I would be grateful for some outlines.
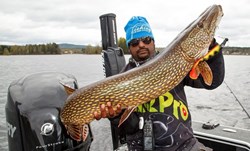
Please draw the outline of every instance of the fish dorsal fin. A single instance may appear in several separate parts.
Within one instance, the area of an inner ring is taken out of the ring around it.
[[[209,66],[206,61],[203,61],[199,63],[198,66],[199,69],[198,69],[200,72],[203,78],[205,83],[210,86],[211,85],[213,80],[213,76],[211,68]]]
[[[125,110],[120,119],[118,127],[120,127],[121,124],[125,121],[126,121],[126,120],[130,115],[137,107],[138,106],[131,106],[133,107],[129,107]]]
[[[71,138],[77,141],[81,141],[82,139],[81,135],[82,127],[81,127],[77,125],[67,125],[69,126],[65,126],[67,130],[67,131]]]
[[[60,82],[64,87],[65,90],[68,95],[71,95],[76,89],[73,88],[61,82]]]

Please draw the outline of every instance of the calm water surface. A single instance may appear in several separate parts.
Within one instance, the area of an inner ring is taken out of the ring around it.
[[[225,82],[217,89],[212,91],[200,90],[196,90],[188,88],[186,89],[189,102],[190,110],[192,113],[192,119],[200,121],[207,121],[211,119],[217,119],[224,125],[233,126],[243,128],[250,129],[250,120],[249,118],[237,101],[240,101],[243,105],[246,111],[250,114],[250,77],[250,56],[225,56],[226,70]],[[7,136],[7,132],[5,122],[5,105],[7,98],[7,93],[8,87],[11,82],[29,74],[40,72],[45,72],[49,71],[66,73],[74,75],[78,81],[80,87],[102,79],[104,78],[101,55],[45,55],[39,56],[36,55],[32,56],[0,56],[0,151],[8,151]],[[108,120],[103,119],[97,122],[95,121],[91,123],[92,128],[94,135],[94,141],[90,149],[94,151],[101,150],[111,150],[112,148],[110,129]]]

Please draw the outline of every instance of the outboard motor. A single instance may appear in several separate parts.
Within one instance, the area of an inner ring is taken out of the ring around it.
[[[77,89],[77,82],[75,78],[71,75],[61,73],[51,72],[47,72],[43,73],[40,73],[29,75],[11,83],[8,90],[8,98],[5,109],[6,111],[6,117],[8,132],[8,141],[9,151],[88,151],[92,140],[92,135],[90,130],[90,134],[85,142],[79,142],[72,140],[66,131],[60,120],[60,112],[68,96],[67,95],[61,82],[70,86]]]

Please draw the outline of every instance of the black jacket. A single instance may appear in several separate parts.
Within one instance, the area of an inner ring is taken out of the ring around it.
[[[142,130],[139,130],[139,117],[144,117],[145,120],[150,119],[153,121],[153,126],[155,146],[155,150],[164,150],[164,151],[180,149],[183,144],[194,144],[196,140],[193,137],[193,131],[191,127],[191,117],[190,113],[188,109],[188,105],[184,89],[184,86],[188,86],[196,88],[214,89],[218,87],[223,82],[225,69],[224,68],[224,61],[222,51],[220,52],[208,60],[207,62],[211,69],[213,74],[213,81],[211,86],[206,85],[201,75],[195,80],[191,79],[188,74],[182,82],[173,89],[169,91],[155,99],[148,102],[138,107],[136,112],[132,113],[130,117],[121,125],[120,130],[120,136],[126,136],[126,140],[130,149],[135,150],[142,150],[142,146],[143,138]],[[136,67],[135,63],[130,61],[123,70],[126,71]],[[114,124],[118,124],[119,118],[110,121]]]

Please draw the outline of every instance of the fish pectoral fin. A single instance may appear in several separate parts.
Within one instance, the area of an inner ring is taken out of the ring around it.
[[[202,68],[204,67],[200,67],[198,66],[203,66],[203,64],[207,64],[207,63],[203,63],[211,58],[220,51],[221,47],[218,43],[217,45],[212,48],[206,55],[195,62],[194,65],[191,70],[189,74],[189,77],[192,79],[197,79],[199,75],[199,74],[203,72],[204,73],[210,76],[211,74],[212,76],[212,72],[210,72],[211,70],[209,66],[207,65],[209,67],[207,68],[208,67]],[[206,84],[211,85],[212,81],[213,78],[211,79],[209,78],[210,81],[208,82],[207,80],[209,79],[205,79],[204,77],[206,77],[202,75],[203,77]],[[207,70],[206,69],[210,70],[209,73],[210,74],[207,74],[207,71],[203,71],[203,69]]]
[[[61,82],[60,82],[64,87],[65,90],[68,95],[71,95],[76,89],[73,88]]]
[[[196,79],[197,79],[200,73],[199,67],[197,66],[196,66],[192,68],[189,74],[189,76],[190,78],[195,80]]]
[[[87,124],[82,125],[84,126],[76,125],[72,125],[66,126],[67,131],[71,138],[77,141],[83,141],[81,140],[85,141],[89,133],[89,128]]]
[[[121,124],[125,121],[126,121],[126,120],[130,115],[137,107],[138,106],[131,106],[133,107],[129,107],[125,110],[120,119],[118,127],[120,127]]]
[[[213,78],[213,74],[211,69],[207,63],[206,61],[201,61],[198,65],[199,70],[202,76],[205,83],[210,86],[212,84]]]

